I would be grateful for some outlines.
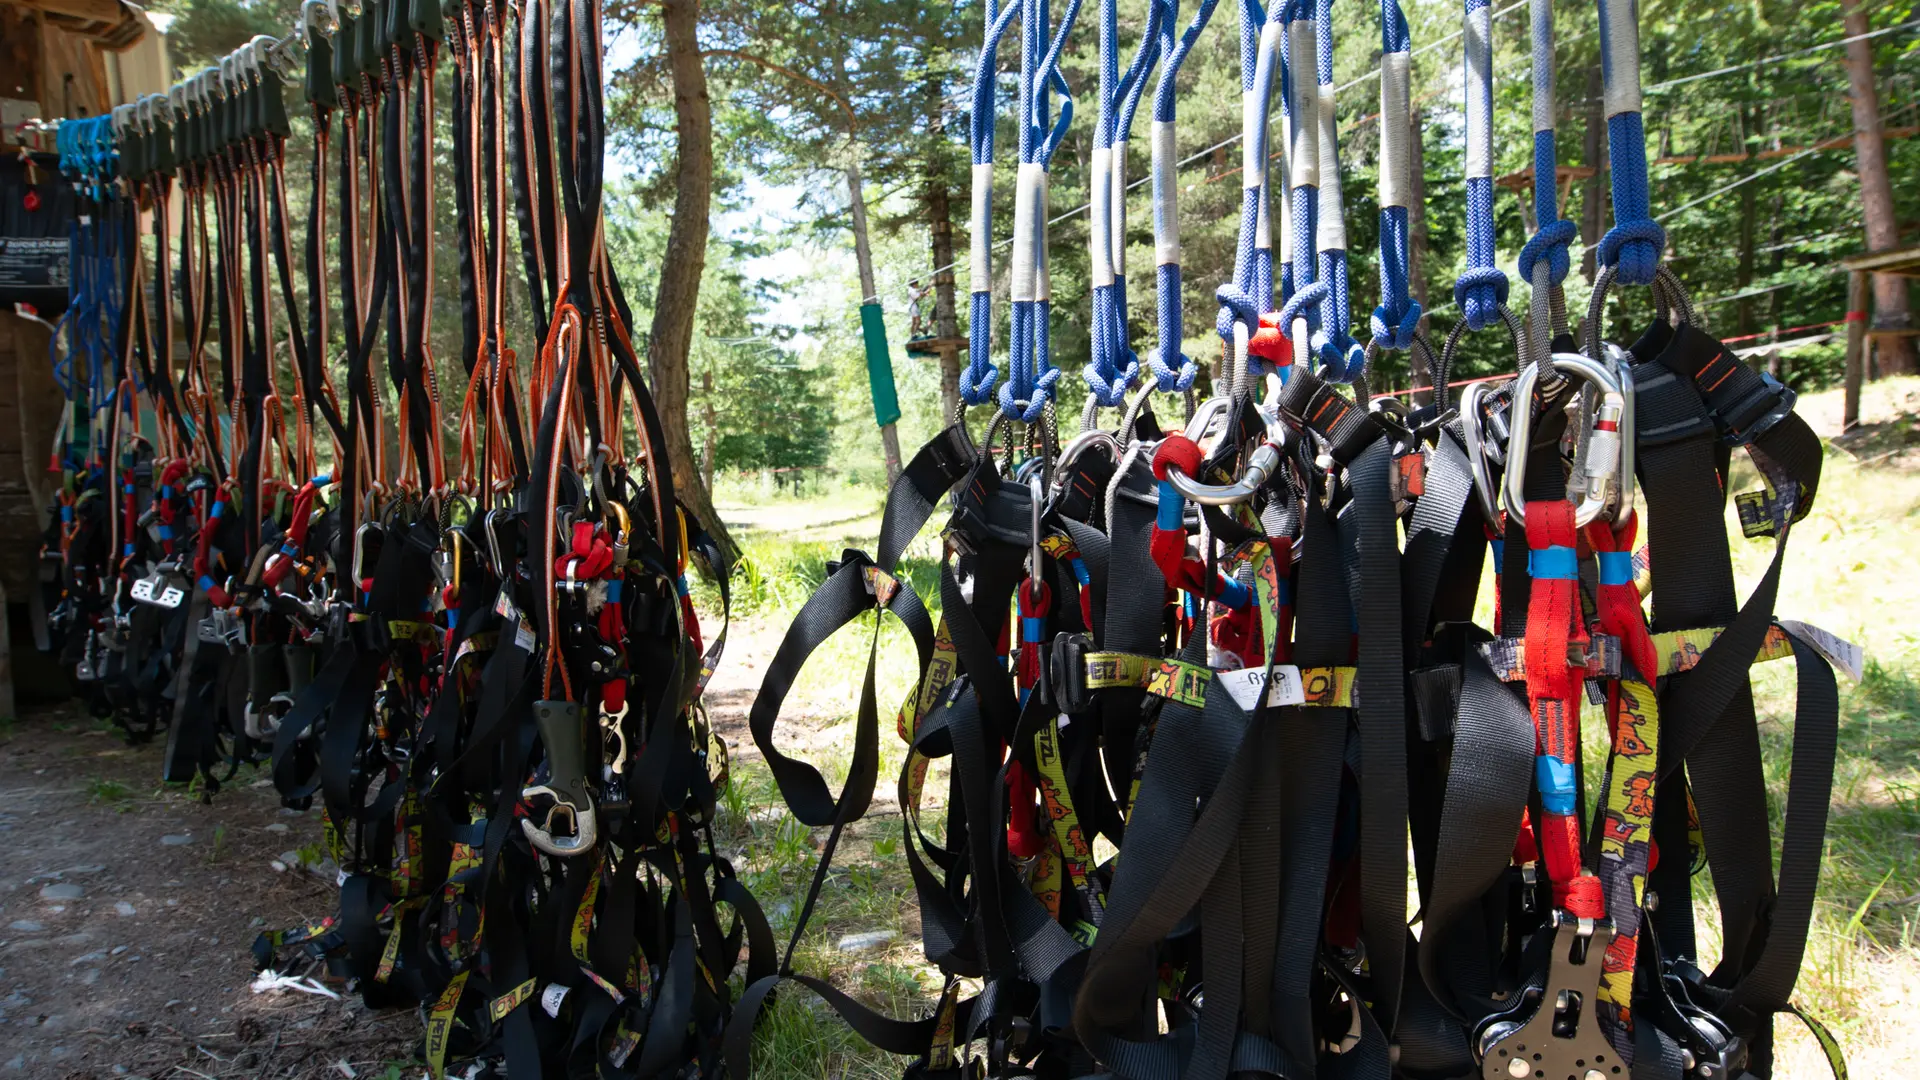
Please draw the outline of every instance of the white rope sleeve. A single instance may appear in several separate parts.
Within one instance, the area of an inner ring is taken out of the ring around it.
[[[1318,87],[1312,76],[1315,69],[1315,44],[1313,24],[1306,20],[1296,20],[1288,26],[1289,66],[1293,74],[1291,82],[1288,156],[1292,187],[1319,186],[1318,148]]]
[[[1530,28],[1533,95],[1532,108],[1533,129],[1535,133],[1555,130],[1555,71],[1553,51],[1553,27],[1552,0],[1530,0]]]
[[[1382,56],[1380,105],[1381,113],[1381,156],[1379,174],[1381,207],[1408,207],[1410,203],[1410,56],[1403,51]]]
[[[991,210],[993,186],[993,163],[975,163],[972,167],[972,197],[970,257],[970,291],[976,293],[991,292]]]
[[[1039,211],[1045,180],[1045,168],[1037,162],[1020,163],[1017,180],[1012,252],[1011,299],[1014,303],[1036,300],[1036,273],[1038,264],[1037,235],[1033,220]]]
[[[1316,101],[1318,158],[1321,165],[1321,184],[1317,190],[1316,247],[1318,251],[1345,251],[1347,246],[1342,193],[1338,165],[1338,142],[1336,108],[1332,85],[1322,87]]]
[[[1152,162],[1151,179],[1156,257],[1156,265],[1180,264],[1182,255],[1177,223],[1178,186],[1175,128],[1174,122],[1154,120],[1151,129]]]
[[[1465,13],[1465,87],[1466,91],[1465,174],[1467,178],[1490,178],[1492,174],[1491,65],[1492,61],[1491,9],[1483,6]]]
[[[1126,273],[1126,190],[1127,140],[1121,139],[1114,142],[1109,170],[1111,238],[1109,248],[1112,270],[1115,277],[1124,277]]]
[[[1089,190],[1090,226],[1088,231],[1090,254],[1089,273],[1092,286],[1096,288],[1112,286],[1114,278],[1110,247],[1113,233],[1111,227],[1111,190],[1108,172],[1111,166],[1112,154],[1110,148],[1094,148],[1091,153],[1089,168]]]
[[[1048,183],[1050,174],[1042,164],[1038,169],[1037,205],[1032,224],[1034,234],[1032,242],[1035,260],[1034,300],[1041,302],[1049,302],[1051,298],[1049,261],[1046,238],[1050,200]]]
[[[1637,3],[1633,0],[1601,0],[1600,15],[1605,74],[1603,100],[1608,118],[1624,113],[1642,112],[1641,85],[1637,28]]]

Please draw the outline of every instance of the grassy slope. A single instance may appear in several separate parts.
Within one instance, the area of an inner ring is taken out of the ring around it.
[[[1817,507],[1794,531],[1777,607],[1779,616],[1811,622],[1866,646],[1870,667],[1861,685],[1842,684],[1842,731],[1820,898],[1797,998],[1834,1027],[1860,1075],[1897,1074],[1895,1063],[1920,1057],[1920,1032],[1894,1019],[1920,998],[1920,657],[1920,577],[1908,571],[1906,541],[1920,523],[1920,448],[1920,385],[1910,378],[1869,386],[1863,417],[1867,428],[1830,447]],[[917,909],[900,851],[900,813],[892,792],[903,748],[885,732],[912,672],[911,644],[891,620],[880,632],[881,782],[874,809],[842,844],[793,967],[824,975],[894,1017],[919,1015],[939,989],[939,974],[919,955]],[[804,502],[744,490],[721,495],[746,525],[747,558],[736,575],[735,602],[779,632],[820,581],[822,564],[846,546],[867,546],[878,523],[876,499],[841,489]],[[810,880],[826,830],[808,830],[785,814],[765,766],[755,759],[739,761],[722,833],[785,939]],[[846,764],[833,748],[851,745],[853,704],[873,633],[870,618],[831,639],[805,668],[784,714],[782,733],[838,787]],[[901,1063],[869,1050],[809,995],[797,992],[778,999],[761,1030],[755,1064],[768,1077],[897,1076]],[[1757,668],[1755,680],[1776,836],[1784,808],[1793,714],[1793,666],[1785,661]],[[1789,1019],[1781,1024],[1783,1077],[1826,1075],[1810,1040]],[[936,541],[929,531],[910,554],[904,571],[930,603],[938,596]],[[1744,591],[1765,571],[1772,544],[1736,540],[1736,567]],[[1808,396],[1800,409],[1823,434],[1837,434],[1838,392]],[[888,946],[855,954],[837,950],[841,935],[878,929],[899,933]],[[1710,899],[1698,902],[1703,948],[1711,959],[1717,922]],[[921,825],[930,837],[940,835],[937,805]],[[1734,490],[1754,486],[1753,471],[1737,471]],[[928,791],[945,790],[936,772]]]

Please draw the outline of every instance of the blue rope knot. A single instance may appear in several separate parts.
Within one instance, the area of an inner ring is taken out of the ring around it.
[[[1049,368],[1035,379],[1030,396],[1024,399],[1015,399],[1012,380],[1001,386],[998,399],[1003,414],[1010,419],[1016,418],[1025,423],[1033,423],[1039,419],[1046,404],[1052,400],[1055,385],[1060,377],[1061,368]]]
[[[1506,302],[1509,291],[1508,277],[1496,267],[1470,267],[1462,272],[1454,287],[1455,302],[1461,307],[1465,321],[1471,330],[1482,330],[1489,322],[1498,317],[1498,306]]]
[[[1424,311],[1419,302],[1409,298],[1406,302],[1406,311],[1397,318],[1385,305],[1376,307],[1371,318],[1372,337],[1376,347],[1389,351],[1411,349]]]
[[[1179,353],[1179,366],[1176,370],[1156,357],[1150,356],[1148,361],[1158,389],[1164,393],[1183,393],[1191,388],[1198,374],[1198,364],[1183,353]]]
[[[1130,348],[1126,348],[1123,355],[1124,363],[1115,363],[1116,374],[1112,382],[1115,398],[1110,404],[1117,405],[1124,403],[1124,394],[1135,385],[1139,379],[1141,368],[1138,354]]]
[[[1216,320],[1216,329],[1222,340],[1231,344],[1233,337],[1233,328],[1236,322],[1246,326],[1249,337],[1259,329],[1259,312],[1250,296],[1235,283],[1224,283],[1216,289],[1216,299],[1221,305]]]
[[[1618,284],[1628,286],[1650,285],[1656,276],[1666,244],[1666,233],[1658,222],[1650,218],[1636,221],[1619,222],[1603,236],[1598,246],[1597,257],[1602,266],[1616,267]]]
[[[1578,231],[1574,222],[1561,219],[1545,223],[1523,246],[1519,254],[1517,268],[1522,281],[1532,282],[1537,261],[1543,257],[1547,259],[1550,285],[1560,285],[1570,272],[1570,246]]]
[[[1316,333],[1311,340],[1314,352],[1322,364],[1321,377],[1327,381],[1342,384],[1351,383],[1365,368],[1365,348],[1354,339],[1345,333],[1332,334]]]
[[[974,406],[985,404],[992,400],[992,391],[998,380],[998,371],[995,365],[987,364],[983,375],[977,383],[969,383],[963,378],[958,389],[961,398],[967,405]]]
[[[1281,330],[1290,336],[1295,322],[1302,317],[1309,319],[1310,325],[1320,303],[1329,292],[1326,282],[1309,282],[1292,294],[1281,308],[1279,317]]]

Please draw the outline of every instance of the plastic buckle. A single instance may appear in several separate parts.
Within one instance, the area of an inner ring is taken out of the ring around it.
[[[825,577],[830,578],[840,571],[843,567],[871,565],[873,561],[865,552],[854,548],[846,548],[839,559],[827,561],[824,566]]]
[[[1092,707],[1092,692],[1086,685],[1085,657],[1092,649],[1092,642],[1083,634],[1063,632],[1055,636],[1048,659],[1046,685],[1051,691],[1053,704],[1061,712],[1070,714],[1086,712]]]

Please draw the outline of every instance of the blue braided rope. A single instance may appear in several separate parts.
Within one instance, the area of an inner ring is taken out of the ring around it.
[[[1191,388],[1198,371],[1197,363],[1183,353],[1181,347],[1184,334],[1181,298],[1181,269],[1178,263],[1165,263],[1156,267],[1158,330],[1157,351],[1148,362],[1158,388],[1164,392],[1183,392]],[[1164,15],[1161,25],[1161,51],[1163,58],[1154,97],[1152,116],[1155,121],[1170,123],[1176,119],[1175,84],[1180,69],[1217,6],[1218,0],[1202,0],[1193,18],[1176,39],[1173,32],[1178,22],[1177,0],[1164,0]]]
[[[1617,267],[1617,280],[1624,285],[1648,285],[1655,279],[1666,244],[1665,230],[1651,216],[1644,131],[1641,113],[1622,113],[1607,119],[1615,224],[1601,239],[1596,255],[1602,265]]]
[[[1469,328],[1478,332],[1498,317],[1498,306],[1505,303],[1508,293],[1507,276],[1495,266],[1494,192],[1491,175],[1472,175],[1472,158],[1477,155],[1492,163],[1492,73],[1490,36],[1477,40],[1473,30],[1476,13],[1486,19],[1490,0],[1465,0],[1463,22],[1463,49],[1467,69],[1466,94],[1469,170],[1466,180],[1467,266],[1456,282],[1453,295]]]
[[[996,0],[985,0],[983,45],[974,72],[973,103],[969,132],[972,164],[991,165],[994,160],[995,108],[995,80],[998,46],[1022,8],[1018,2],[999,9]],[[974,406],[988,403],[1000,375],[991,358],[992,307],[990,275],[977,275],[970,283],[968,367],[957,389],[964,404]]]
[[[1654,280],[1665,248],[1665,232],[1651,217],[1644,127],[1639,107],[1637,8],[1631,0],[1599,0],[1599,22],[1615,224],[1603,237],[1595,254],[1601,265],[1615,268],[1621,285],[1648,285]],[[1619,26],[1613,26],[1616,15],[1622,20]]]
[[[1421,306],[1410,297],[1409,214],[1408,207],[1384,205],[1379,212],[1381,303],[1373,310],[1369,326],[1374,345],[1383,350],[1411,349],[1422,315]],[[1389,57],[1411,53],[1411,34],[1404,12],[1398,0],[1382,0],[1379,4],[1383,66]]]

